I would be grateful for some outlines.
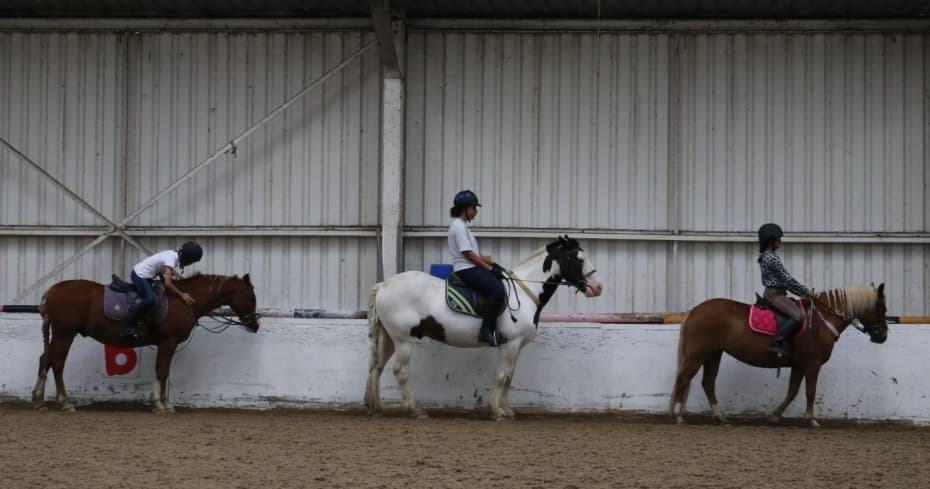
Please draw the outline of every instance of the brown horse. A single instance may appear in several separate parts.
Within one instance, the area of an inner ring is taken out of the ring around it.
[[[242,276],[197,275],[175,282],[178,289],[191,295],[197,303],[190,307],[179,297],[170,294],[167,318],[157,324],[148,324],[141,339],[124,338],[120,336],[121,325],[119,321],[111,320],[104,315],[104,285],[86,280],[70,280],[57,283],[44,293],[40,307],[44,347],[39,363],[38,377],[32,396],[35,409],[45,408],[45,386],[48,369],[53,368],[56,384],[57,400],[63,411],[74,412],[75,408],[68,398],[63,381],[63,368],[72,343],[77,334],[89,336],[107,345],[119,347],[157,346],[156,375],[152,395],[156,413],[169,413],[175,411],[167,399],[166,388],[170,365],[176,347],[190,336],[197,319],[222,306],[229,306],[239,317],[240,323],[251,332],[257,332],[259,327],[254,290],[248,274]]]
[[[788,356],[783,359],[768,351],[769,336],[753,332],[747,327],[750,305],[726,299],[712,299],[702,303],[691,310],[681,324],[678,351],[678,368],[670,403],[670,410],[678,423],[684,423],[683,415],[691,380],[703,365],[702,384],[715,418],[720,423],[726,422],[719,409],[715,391],[715,381],[724,351],[744,363],[761,368],[790,367],[791,371],[787,396],[769,419],[777,423],[785,409],[797,394],[803,375],[806,385],[807,406],[806,419],[812,427],[817,427],[813,412],[817,381],[821,366],[829,359],[839,335],[856,319],[864,325],[856,328],[868,334],[874,343],[883,343],[887,338],[886,307],[882,283],[877,289],[873,287],[853,287],[833,289],[818,293],[805,300],[811,326],[803,335],[788,341]]]

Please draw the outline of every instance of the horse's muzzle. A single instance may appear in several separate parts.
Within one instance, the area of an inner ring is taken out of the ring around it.
[[[600,296],[603,291],[603,285],[596,280],[591,280],[587,281],[584,291],[585,296],[589,298],[596,297]]]
[[[875,343],[880,344],[884,343],[887,339],[887,330],[885,330],[881,332],[874,335],[870,334],[870,338],[871,342]]]

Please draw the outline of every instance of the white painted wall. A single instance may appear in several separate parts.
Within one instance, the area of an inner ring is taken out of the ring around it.
[[[172,400],[179,405],[226,407],[293,406],[311,408],[360,407],[367,375],[368,355],[367,322],[358,320],[267,319],[256,336],[233,328],[216,337],[198,329],[190,345],[176,356],[170,385]],[[606,325],[542,324],[538,338],[525,349],[517,367],[511,397],[513,406],[539,408],[555,412],[636,410],[660,413],[666,409],[674,372],[678,325]],[[819,418],[896,419],[930,423],[930,401],[925,380],[930,361],[924,353],[930,348],[930,325],[892,327],[888,343],[877,346],[853,329],[842,336],[832,358],[822,371],[816,411]],[[490,375],[495,361],[495,351],[455,349],[426,340],[416,347],[411,366],[414,392],[427,407],[485,408]],[[66,384],[73,398],[79,401],[143,400],[148,395],[154,374],[154,349],[139,349],[140,367],[125,377],[105,377],[103,345],[87,339],[76,340],[66,368]],[[34,315],[0,314],[0,398],[28,400],[34,382],[41,345],[40,320]],[[718,395],[726,415],[767,413],[782,399],[788,382],[787,369],[779,379],[773,370],[752,369],[726,358],[718,382]],[[389,364],[382,381],[383,398],[397,402],[400,397]],[[706,411],[708,406],[696,377],[692,390],[690,410]],[[787,417],[803,414],[804,392],[787,411]],[[53,398],[54,382],[48,382],[48,398]]]

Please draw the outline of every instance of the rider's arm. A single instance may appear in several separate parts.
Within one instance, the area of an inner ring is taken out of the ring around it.
[[[189,305],[195,302],[193,298],[188,294],[181,291],[174,285],[173,280],[173,268],[169,267],[165,267],[164,272],[165,286],[167,290],[169,290],[181,298]]]
[[[811,294],[811,290],[797,281],[795,278],[790,275],[782,263],[779,259],[773,259],[771,263],[773,272],[781,283],[785,284],[787,289],[798,296],[803,296]]]
[[[478,267],[490,271],[493,269],[493,263],[481,256],[470,250],[462,251],[462,254],[465,258]]]

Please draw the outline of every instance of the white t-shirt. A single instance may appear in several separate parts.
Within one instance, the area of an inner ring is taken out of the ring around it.
[[[474,264],[464,257],[463,251],[471,251],[480,255],[477,243],[470,229],[465,221],[459,218],[453,218],[449,228],[448,239],[448,247],[452,258],[453,272],[475,267]]]
[[[167,266],[174,269],[178,268],[179,260],[179,254],[173,250],[167,250],[155,254],[136,264],[133,269],[137,276],[144,279],[153,279],[158,275],[163,273]]]

